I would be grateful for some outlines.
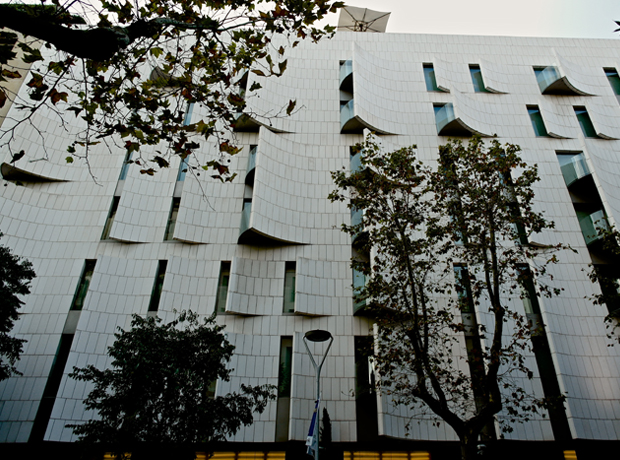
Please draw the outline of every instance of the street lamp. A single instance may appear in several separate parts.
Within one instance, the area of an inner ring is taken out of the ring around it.
[[[333,337],[330,332],[323,330],[317,330],[308,331],[304,336],[304,344],[308,354],[315,369],[316,377],[316,398],[317,402],[316,411],[316,421],[315,430],[317,441],[314,456],[315,460],[319,460],[319,436],[320,408],[318,404],[320,397],[320,375],[322,367],[333,342]],[[329,341],[329,343],[321,361],[318,366],[312,354],[308,345],[308,341],[318,343]]]

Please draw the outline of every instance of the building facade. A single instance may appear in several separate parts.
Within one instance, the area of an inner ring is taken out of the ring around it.
[[[216,394],[225,394],[243,383],[279,385],[278,399],[251,426],[240,430],[223,450],[287,452],[290,459],[302,451],[315,401],[314,372],[302,342],[305,331],[320,329],[330,331],[335,339],[323,371],[323,400],[331,418],[333,441],[352,459],[356,452],[429,452],[437,457],[458,438],[446,424],[433,425],[431,419],[394,406],[389,396],[368,391],[370,368],[360,350],[372,332],[372,320],[359,313],[353,300],[352,285],[359,282],[350,267],[351,240],[339,227],[354,218],[346,205],[326,200],[334,186],[329,172],[351,167],[351,148],[373,130],[389,147],[416,145],[420,160],[432,163],[448,137],[466,137],[476,134],[520,145],[525,162],[538,165],[541,179],[535,186],[537,206],[557,227],[539,238],[538,244],[568,243],[578,252],[562,254],[552,273],[562,296],[540,300],[540,316],[545,324],[552,372],[539,371],[533,356],[528,358],[536,376],[526,389],[542,396],[545,378],[554,379],[566,399],[567,436],[553,453],[575,445],[580,459],[620,437],[620,347],[607,338],[606,308],[584,298],[600,289],[584,273],[591,261],[612,272],[615,266],[597,244],[595,223],[604,220],[612,225],[620,214],[620,42],[611,40],[456,36],[338,32],[333,39],[289,49],[288,69],[280,79],[261,79],[262,92],[246,102],[255,115],[275,114],[293,98],[300,109],[288,117],[247,118],[236,138],[243,149],[231,162],[239,177],[227,185],[196,174],[191,162],[206,159],[212,146],[204,145],[198,159],[174,163],[151,178],[127,163],[123,149],[96,145],[90,154],[90,168],[66,164],[66,132],[49,113],[34,114],[46,128],[41,134],[24,125],[15,130],[14,149],[27,151],[26,157],[11,166],[9,153],[2,152],[5,184],[0,193],[0,229],[5,235],[1,242],[32,262],[37,275],[13,333],[27,341],[18,369],[24,374],[0,383],[0,443],[75,442],[69,425],[93,417],[81,406],[89,387],[67,377],[73,366],[109,366],[106,351],[117,328],[128,329],[132,313],[172,319],[180,308],[216,315],[235,347],[232,381],[217,383]],[[553,446],[557,436],[548,417],[537,416],[506,434],[506,444]],[[188,122],[199,120],[202,108],[196,105],[188,114]]]

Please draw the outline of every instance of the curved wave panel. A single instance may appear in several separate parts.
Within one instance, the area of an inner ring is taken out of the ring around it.
[[[335,244],[342,244],[347,240],[344,232],[334,237],[331,228],[340,224],[339,219],[342,213],[346,211],[343,204],[329,202],[326,197],[332,189],[331,171],[339,167],[333,158],[343,157],[341,167],[348,162],[348,151],[346,147],[293,142],[284,135],[274,134],[267,130],[261,130],[256,161],[254,182],[251,198],[246,198],[247,218],[247,228],[239,241],[245,244],[265,244],[267,239],[273,244],[311,244],[319,242],[328,234]]]
[[[351,310],[349,300],[352,296],[351,287],[351,278],[342,278],[351,272],[346,262],[337,262],[313,260],[300,257],[297,261],[295,304],[295,313],[311,316],[344,315],[350,314]],[[343,302],[343,294],[346,298],[347,302]]]

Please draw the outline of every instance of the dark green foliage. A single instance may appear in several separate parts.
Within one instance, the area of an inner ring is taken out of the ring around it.
[[[363,211],[363,223],[343,228],[363,243],[352,262],[353,267],[365,274],[366,283],[359,294],[366,299],[367,309],[379,326],[375,344],[375,364],[384,388],[397,403],[408,406],[415,412],[429,412],[452,427],[461,440],[463,458],[474,458],[479,438],[493,439],[494,416],[499,413],[503,431],[511,431],[513,422],[525,420],[549,402],[526,393],[518,384],[519,379],[532,378],[533,374],[525,365],[525,353],[531,350],[531,326],[522,311],[514,311],[514,302],[524,295],[522,290],[523,264],[527,264],[536,282],[538,296],[558,294],[543,282],[548,279],[547,266],[557,261],[555,252],[566,247],[529,245],[527,239],[554,226],[533,208],[533,184],[539,180],[537,169],[521,160],[518,146],[492,141],[488,147],[476,136],[467,146],[456,140],[440,147],[436,170],[417,161],[415,146],[387,153],[370,139],[362,147],[362,168],[356,171],[332,173],[338,189],[329,196],[334,201],[344,201],[352,208]]]
[[[215,325],[213,316],[199,323],[196,313],[182,312],[177,320],[162,325],[160,318],[133,316],[132,329],[115,333],[116,340],[107,352],[113,360],[111,369],[100,370],[91,365],[81,369],[75,368],[70,376],[75,379],[91,382],[95,386],[84,402],[86,408],[97,412],[101,420],[92,420],[80,425],[69,425],[83,442],[111,446],[115,452],[139,452],[141,445],[160,445],[164,448],[174,445],[184,446],[191,452],[191,445],[220,441],[237,432],[241,426],[253,423],[253,413],[262,413],[269,400],[275,399],[275,387],[268,385],[253,387],[241,385],[241,392],[214,397],[210,389],[216,380],[228,381],[232,370],[226,367],[235,347],[229,343],[222,332],[223,327]]]
[[[69,158],[87,160],[90,148],[108,138],[129,152],[142,153],[141,146],[156,144],[164,156],[177,155],[184,158],[198,150],[201,142],[208,140],[220,146],[218,156],[192,168],[200,174],[200,166],[206,166],[215,177],[226,180],[232,176],[228,171],[229,156],[239,150],[228,143],[239,115],[246,107],[245,100],[262,86],[256,81],[246,89],[242,83],[248,70],[259,76],[281,76],[287,65],[284,45],[296,46],[304,37],[316,40],[334,31],[334,27],[316,28],[314,24],[344,4],[330,0],[301,1],[295,0],[155,0],[147,2],[134,2],[127,0],[107,0],[99,2],[52,2],[53,6],[0,5],[0,28],[9,28],[26,36],[18,45],[24,55],[15,55],[17,35],[3,30],[0,34],[0,83],[23,76],[29,89],[29,101],[19,101],[25,111],[17,126],[26,121],[33,123],[32,113],[46,106],[61,119],[80,117],[88,126],[68,143]],[[133,161],[145,175],[168,163],[154,162],[147,156],[134,155]],[[189,125],[184,124],[184,115],[190,102],[202,106],[201,119]],[[17,97],[4,85],[0,85],[0,107]],[[12,145],[10,131],[0,132],[0,145]],[[41,41],[51,57],[51,62],[45,61],[39,49]],[[293,100],[280,113],[290,115],[296,105]],[[26,64],[33,64],[29,78]],[[80,20],[84,25],[75,27]]]
[[[21,375],[15,366],[22,351],[25,340],[12,337],[9,334],[19,316],[18,310],[25,303],[18,297],[30,293],[30,281],[36,276],[31,263],[13,254],[11,250],[5,246],[0,245],[0,352],[0,381],[6,379],[12,375]]]

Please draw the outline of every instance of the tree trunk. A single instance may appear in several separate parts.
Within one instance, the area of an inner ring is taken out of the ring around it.
[[[461,460],[474,460],[478,458],[478,435],[468,434],[460,437],[461,453]]]

